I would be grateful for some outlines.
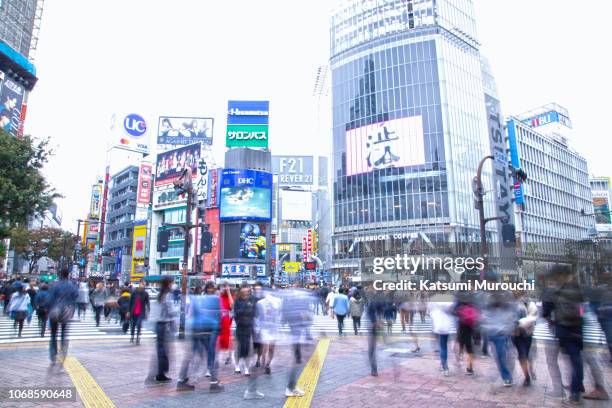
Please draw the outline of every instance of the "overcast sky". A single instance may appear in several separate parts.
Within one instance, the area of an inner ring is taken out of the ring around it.
[[[317,65],[326,64],[329,52],[329,1],[238,0],[206,1],[107,0],[103,1],[62,0],[46,1],[36,61],[39,82],[29,98],[26,132],[38,137],[49,136],[57,147],[55,156],[47,167],[48,180],[66,197],[60,203],[64,218],[63,227],[75,231],[77,218],[86,217],[91,185],[104,170],[106,147],[112,135],[109,129],[111,115],[115,112],[135,112],[155,119],[159,115],[215,117],[215,151],[222,156],[227,99],[270,99],[270,147],[274,153],[316,154],[329,145],[330,133],[316,134],[312,93]],[[495,73],[504,114],[516,114],[555,100],[568,109],[574,126],[574,148],[588,158],[591,174],[612,175],[609,161],[611,142],[605,119],[609,112],[606,96],[612,95],[612,62],[606,38],[612,38],[612,28],[607,20],[612,7],[606,0],[584,0],[580,2],[560,0],[475,0],[479,39]],[[158,125],[149,120],[149,128],[153,134]]]

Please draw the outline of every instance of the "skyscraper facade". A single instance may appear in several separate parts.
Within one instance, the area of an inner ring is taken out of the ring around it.
[[[372,257],[409,253],[416,238],[431,247],[449,242],[479,241],[479,220],[473,204],[472,182],[479,161],[489,153],[482,73],[472,2],[468,0],[399,0],[382,2],[366,1],[344,1],[331,18],[331,51],[333,151],[333,197],[334,269],[344,275],[371,268]],[[495,213],[490,197],[486,197],[485,214]],[[491,185],[490,170],[484,174],[485,187]],[[496,226],[490,223],[490,235]]]

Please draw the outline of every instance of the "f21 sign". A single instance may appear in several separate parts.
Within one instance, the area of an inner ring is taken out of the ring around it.
[[[274,174],[278,175],[278,181],[279,185],[313,185],[313,156],[292,156],[272,156],[273,172]]]

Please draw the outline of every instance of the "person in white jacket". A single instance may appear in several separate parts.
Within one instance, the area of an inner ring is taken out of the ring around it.
[[[336,318],[333,309],[334,300],[336,295],[336,288],[334,287],[329,292],[326,299],[326,304],[329,311],[329,314],[332,319]]]
[[[427,308],[427,312],[432,320],[432,331],[439,336],[440,357],[441,363],[441,368],[445,376],[449,376],[448,361],[448,340],[449,336],[455,329],[456,325],[455,318],[452,312],[454,304],[453,302],[444,301],[444,299],[436,297],[430,299]]]
[[[14,329],[18,328],[18,337],[21,337],[24,324],[24,320],[27,318],[29,307],[31,303],[30,297],[26,290],[25,285],[21,284],[17,287],[17,291],[12,295],[10,302],[8,306],[9,311],[14,319]]]

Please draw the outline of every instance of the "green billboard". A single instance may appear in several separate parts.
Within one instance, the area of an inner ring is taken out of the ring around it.
[[[233,125],[227,124],[226,143],[226,147],[253,147],[268,148],[268,125],[258,124],[260,125],[249,125],[247,124]]]

